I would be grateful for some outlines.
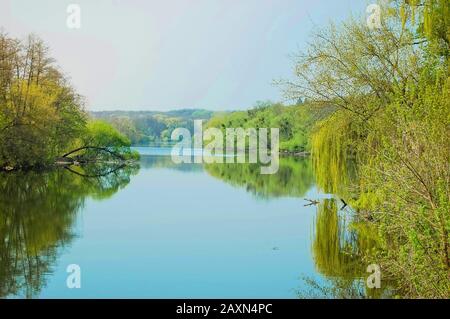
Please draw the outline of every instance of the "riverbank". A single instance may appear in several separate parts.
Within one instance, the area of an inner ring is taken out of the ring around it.
[[[24,166],[20,166],[14,167],[10,166],[0,167],[0,172],[6,173],[13,172],[20,172],[18,171],[26,172],[30,171],[40,172],[49,171],[54,169],[67,167],[72,166],[77,166],[82,167],[87,165],[112,166],[119,166],[123,167],[128,166],[135,166],[139,164],[139,159],[117,160],[110,160],[104,161],[100,160],[94,161],[81,161],[64,159],[59,159],[54,162],[50,164],[44,165]]]

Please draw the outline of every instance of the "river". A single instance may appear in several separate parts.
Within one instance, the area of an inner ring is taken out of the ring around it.
[[[169,155],[169,148],[135,148],[142,154],[139,165],[118,170],[104,176],[95,169],[75,167],[73,172],[63,169],[46,172],[2,173],[0,181],[0,297],[13,298],[289,298],[380,296],[381,292],[371,292],[365,286],[366,266],[358,254],[358,235],[348,227],[354,217],[350,208],[340,209],[343,205],[337,197],[319,190],[310,158],[282,157],[278,174],[261,176],[258,168],[248,164],[174,164]],[[69,289],[66,282],[68,276],[67,267],[73,264],[80,266],[81,289]],[[311,205],[305,198],[319,201],[319,205]]]

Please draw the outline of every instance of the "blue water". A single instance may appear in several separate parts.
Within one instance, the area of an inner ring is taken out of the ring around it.
[[[298,289],[305,288],[304,276],[322,281],[322,276],[317,272],[311,250],[316,210],[314,206],[304,207],[305,199],[293,196],[257,196],[244,186],[240,187],[211,176],[201,164],[174,166],[167,157],[171,149],[157,148],[137,148],[143,154],[141,167],[136,175],[131,175],[129,184],[107,199],[95,199],[89,196],[80,210],[72,227],[76,237],[63,247],[58,247],[57,257],[36,297],[51,298],[259,298],[296,298]],[[68,289],[66,283],[67,275],[66,269],[69,264],[78,264],[81,268],[81,289]],[[310,198],[323,197],[312,184],[303,197]]]

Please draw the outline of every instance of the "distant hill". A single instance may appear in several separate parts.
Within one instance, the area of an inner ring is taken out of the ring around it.
[[[131,118],[160,115],[162,116],[179,118],[186,119],[210,119],[215,112],[203,109],[177,109],[179,110],[163,111],[125,111],[121,110],[109,111],[98,111],[90,112],[93,116],[97,118],[106,119],[121,116],[127,116]]]
[[[151,143],[166,142],[170,141],[171,134],[174,129],[180,127],[186,128],[192,132],[193,130],[193,121],[199,119],[207,121],[214,116],[215,112],[202,109],[182,109],[165,112],[153,111],[107,111],[89,112],[95,119],[101,119],[112,124],[113,126],[130,139],[133,145],[147,145]]]

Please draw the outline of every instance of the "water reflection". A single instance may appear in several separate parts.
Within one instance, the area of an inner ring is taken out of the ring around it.
[[[357,237],[355,232],[348,231],[349,216],[344,213],[339,213],[338,208],[334,199],[324,199],[318,206],[315,220],[314,237],[312,248],[314,258],[317,269],[323,274],[328,277],[335,277],[351,275],[352,276],[361,272],[361,266],[357,257],[358,253]]]
[[[317,272],[325,278],[324,282],[315,280],[311,278],[304,278],[308,290],[299,292],[299,297],[336,298],[373,298],[388,297],[390,293],[388,288],[378,289],[367,289],[365,281],[368,275],[366,271],[368,262],[362,258],[367,252],[372,251],[376,248],[375,234],[362,223],[358,223],[355,212],[339,199],[332,198],[319,201],[313,228],[313,236],[311,248],[314,261]],[[356,164],[349,158],[316,158],[312,160],[308,159],[287,157],[280,160],[280,168],[278,174],[272,175],[260,175],[259,165],[211,164],[205,166],[207,172],[213,176],[237,187],[245,187],[247,191],[259,197],[270,198],[287,196],[302,198],[315,185],[324,193],[333,194],[340,198],[345,198],[350,201],[354,195],[352,188],[357,179]]]
[[[322,285],[310,278],[304,278],[309,288],[306,293],[309,297],[350,299],[361,298],[383,298],[391,296],[385,281],[380,289],[369,289],[366,285],[366,278],[370,275],[365,271],[370,263],[364,256],[375,248],[377,244],[374,233],[368,228],[357,222],[355,214],[348,210],[339,210],[336,199],[324,199],[318,206],[315,220],[312,250],[314,260],[317,271],[326,278],[326,282]],[[305,295],[305,292],[299,294]]]
[[[237,187],[245,187],[246,190],[259,198],[294,197],[303,197],[308,190],[314,185],[314,178],[310,158],[283,157],[285,158],[280,158],[279,169],[277,173],[272,175],[262,175],[260,171],[260,164],[206,164],[205,169],[210,175]]]
[[[105,176],[98,176],[94,178],[85,177],[81,175],[92,175],[94,167],[72,167],[76,174],[62,168],[56,170],[44,172],[30,172],[0,173],[0,297],[11,296],[23,296],[29,298],[37,295],[45,284],[47,276],[52,272],[52,266],[56,261],[59,249],[70,244],[75,235],[73,227],[77,214],[84,204],[85,200],[88,196],[95,199],[107,199],[129,183],[131,174],[135,172],[136,168],[128,167],[117,170]]]
[[[203,171],[203,166],[199,164],[192,164],[186,163],[176,164],[169,155],[164,156],[162,155],[155,156],[151,155],[141,155],[140,163],[140,167],[145,169],[156,168],[161,168],[175,170],[183,172],[199,172]]]
[[[358,298],[388,296],[388,288],[368,290],[365,285],[366,269],[369,262],[362,259],[362,255],[376,246],[373,234],[366,228],[360,226],[351,210],[342,211],[340,201],[333,199],[320,200],[314,221],[306,219],[307,212],[313,214],[314,207],[303,207],[305,196],[319,196],[314,186],[329,193],[335,192],[340,197],[349,195],[347,184],[356,175],[342,162],[329,170],[315,166],[319,163],[307,158],[281,157],[278,174],[261,176],[259,165],[245,164],[174,164],[170,156],[141,156],[140,167],[144,170],[166,169],[184,173],[206,173],[215,178],[246,191],[259,199],[278,199],[272,202],[254,204],[255,200],[240,202],[247,203],[245,209],[255,210],[268,217],[275,207],[283,206],[303,214],[298,225],[312,228],[310,251],[318,278],[305,278],[305,285],[299,295],[303,297]],[[0,297],[17,296],[31,297],[38,296],[52,272],[61,249],[70,245],[77,234],[74,229],[77,214],[83,207],[87,198],[106,200],[128,185],[132,175],[137,174],[139,167],[125,167],[118,169],[108,167],[84,166],[47,172],[9,173],[0,175]],[[182,187],[202,174],[185,178],[159,171],[160,174],[140,175],[143,185],[155,187],[171,178]],[[248,212],[243,208],[230,205],[232,209],[243,210],[235,216],[236,224],[240,222],[237,216]],[[130,229],[139,228],[130,219]],[[297,276],[302,277],[303,269],[300,265]],[[143,209],[148,205],[147,198],[143,198]],[[296,198],[301,199],[300,203],[290,206]],[[176,217],[178,206],[174,206],[172,212]],[[202,183],[208,183],[208,179],[201,178]],[[168,207],[161,207],[165,215]],[[208,194],[212,198],[218,194]],[[296,220],[288,219],[291,224]],[[139,204],[141,197],[136,197]],[[234,198],[226,198],[232,202]],[[133,212],[135,217],[141,216]]]

